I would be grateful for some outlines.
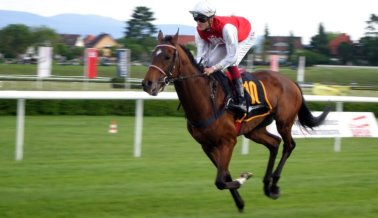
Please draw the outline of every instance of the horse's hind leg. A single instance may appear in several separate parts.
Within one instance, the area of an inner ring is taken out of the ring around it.
[[[264,191],[265,195],[276,200],[279,196],[275,190],[275,186],[273,186],[274,180],[274,178],[272,182],[272,175],[275,163],[275,161],[278,151],[279,145],[281,141],[279,137],[272,134],[267,131],[266,128],[259,128],[261,129],[256,129],[252,131],[249,133],[245,134],[246,137],[256,142],[257,143],[265,145],[268,149],[270,153],[264,178],[263,179],[264,187]]]
[[[277,184],[280,178],[282,171],[287,159],[288,159],[294,149],[296,145],[295,142],[292,137],[291,132],[291,126],[293,125],[281,125],[277,122],[277,129],[281,136],[284,143],[283,145],[283,149],[282,156],[273,174],[272,179],[273,179],[271,187],[272,191],[277,197],[278,199],[280,192],[279,188]]]

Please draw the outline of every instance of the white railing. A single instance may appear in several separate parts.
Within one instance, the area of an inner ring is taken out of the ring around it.
[[[17,99],[18,102],[17,107],[17,120],[15,160],[23,160],[24,129],[25,109],[25,101],[31,99],[39,99],[50,100],[54,99],[91,100],[136,100],[135,136],[134,141],[134,157],[141,157],[142,132],[143,120],[143,100],[177,100],[178,98],[176,92],[163,92],[158,95],[160,96],[151,96],[144,92],[138,91],[0,91],[0,99]],[[365,97],[343,96],[322,96],[304,95],[306,101],[325,102],[335,102],[337,111],[342,111],[343,102],[363,102],[378,103],[378,97]],[[336,139],[335,143],[338,143]]]

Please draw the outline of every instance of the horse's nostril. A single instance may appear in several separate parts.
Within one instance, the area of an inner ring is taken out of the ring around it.
[[[148,80],[143,80],[142,83],[142,87],[147,88],[151,86],[152,84],[152,82]]]

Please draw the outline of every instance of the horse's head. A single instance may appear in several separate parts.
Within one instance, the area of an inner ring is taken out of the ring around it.
[[[163,91],[165,87],[169,82],[169,80],[173,78],[177,72],[175,68],[178,60],[177,47],[178,35],[178,31],[174,36],[170,36],[164,37],[162,32],[159,30],[158,39],[158,43],[154,50],[152,54],[152,61],[142,83],[143,90],[151,95],[156,96],[159,92]]]

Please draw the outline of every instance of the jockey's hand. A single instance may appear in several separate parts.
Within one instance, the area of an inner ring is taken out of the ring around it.
[[[215,72],[215,68],[213,67],[205,67],[204,70],[204,74],[206,74],[208,76]]]

